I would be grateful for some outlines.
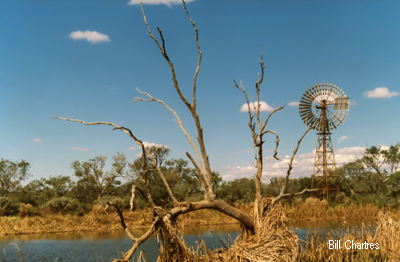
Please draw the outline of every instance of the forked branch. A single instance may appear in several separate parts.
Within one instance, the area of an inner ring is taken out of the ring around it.
[[[305,132],[301,138],[300,138],[288,164],[288,168],[286,176],[283,184],[280,189],[280,193],[277,197],[272,200],[272,204],[273,204],[279,200],[284,197],[301,195],[307,192],[312,192],[320,190],[318,189],[305,189],[301,192],[299,192],[291,194],[287,194],[287,188],[290,175],[293,168],[293,164],[294,158],[303,139],[306,135],[312,128],[310,126]]]
[[[135,137],[131,131],[131,130],[125,127],[116,125],[116,124],[108,122],[96,122],[88,123],[84,121],[81,120],[64,118],[56,116],[52,118],[59,119],[67,121],[75,122],[79,122],[85,125],[107,125],[115,127],[111,130],[119,129],[120,130],[132,138],[140,147],[144,148],[145,153],[150,157],[157,171],[157,172],[163,181],[165,185],[170,196],[174,203],[178,202],[174,196],[171,189],[170,188],[168,182],[167,182],[163,173],[160,168],[157,164],[155,160],[147,149],[143,147],[143,145],[142,141]]]
[[[251,101],[254,111],[252,115],[250,102],[246,90],[241,81],[239,86],[234,79],[234,85],[245,95],[248,111],[249,117],[249,121],[248,125],[250,129],[253,140],[253,147],[255,151],[255,156],[256,164],[252,163],[257,170],[254,176],[255,186],[256,192],[256,196],[254,204],[254,212],[255,226],[257,231],[261,226],[262,205],[261,192],[261,179],[263,168],[263,146],[262,148],[264,142],[263,137],[264,134],[271,133],[276,136],[276,145],[273,157],[278,160],[280,159],[277,156],[277,151],[279,144],[279,138],[278,134],[274,131],[270,130],[264,130],[270,117],[276,112],[283,109],[283,106],[276,109],[271,112],[263,123],[261,120],[260,113],[261,104],[260,101],[260,92],[261,84],[264,78],[264,70],[265,68],[263,60],[262,51],[261,52],[260,64],[261,68],[261,74],[258,74],[258,79],[255,85],[257,96],[256,102]],[[256,122],[258,125],[258,130],[256,130]],[[256,119],[253,124],[254,115]]]
[[[142,2],[140,2],[143,18],[148,30],[149,35],[155,42],[159,49],[160,49],[161,53],[168,63],[171,71],[172,76],[173,84],[180,98],[184,103],[193,116],[195,122],[198,135],[197,138],[200,149],[201,155],[204,162],[204,168],[203,172],[206,183],[206,188],[207,194],[205,194],[205,198],[215,199],[216,197],[213,190],[212,174],[208,156],[206,150],[203,138],[203,129],[200,123],[199,116],[196,111],[196,88],[197,78],[200,68],[202,53],[198,40],[198,30],[195,25],[195,23],[191,18],[185,4],[185,0],[182,0],[184,9],[185,10],[192,25],[196,33],[195,39],[199,55],[197,66],[193,80],[193,99],[192,104],[189,103],[181,91],[178,82],[174,66],[168,55],[166,51],[165,44],[165,40],[162,33],[162,29],[157,28],[161,38],[162,46],[154,36],[151,31],[150,27],[147,22],[146,17],[144,13]],[[200,160],[198,160],[200,168],[200,170],[202,166]]]
[[[172,113],[173,113],[176,118],[177,119],[173,119],[176,121],[187,138],[190,144],[194,150],[199,164],[199,167],[192,157],[188,155],[191,161],[195,166],[199,174],[198,174],[201,185],[207,190],[204,191],[208,196],[209,199],[208,191],[209,185],[207,181],[206,176],[199,153],[191,138],[183,126],[183,124],[179,117],[177,113],[169,107],[166,103],[161,100],[155,98],[149,94],[145,92],[140,91],[137,87],[136,89],[142,94],[145,95],[151,99],[145,99],[138,97],[137,97],[132,101],[135,102],[139,101],[148,102],[157,102],[163,105]]]

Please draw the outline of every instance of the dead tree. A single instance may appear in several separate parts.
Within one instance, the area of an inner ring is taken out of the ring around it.
[[[265,130],[268,120],[272,114],[282,109],[281,107],[273,111],[267,118],[264,123],[261,123],[260,116],[259,92],[264,75],[264,65],[261,58],[261,65],[262,71],[256,84],[257,98],[258,105],[253,104],[259,129],[257,134],[253,121],[254,115],[251,114],[249,99],[243,86],[235,85],[244,93],[248,105],[250,121],[249,125],[251,129],[254,144],[257,172],[254,177],[256,185],[256,197],[253,214],[246,213],[216,198],[213,187],[211,168],[203,137],[203,129],[200,123],[200,118],[196,110],[196,84],[203,54],[198,41],[198,30],[191,18],[183,0],[183,7],[194,29],[198,55],[197,67],[194,73],[192,91],[192,102],[188,101],[181,91],[176,75],[174,65],[167,53],[165,40],[161,29],[157,28],[160,41],[153,35],[145,16],[142,4],[141,3],[142,14],[150,36],[154,41],[170,68],[172,76],[173,85],[180,98],[186,106],[193,117],[197,131],[197,142],[199,150],[185,129],[177,113],[165,103],[149,94],[138,90],[145,98],[138,97],[133,101],[156,102],[161,104],[174,114],[176,121],[186,136],[195,153],[195,159],[187,151],[186,154],[196,169],[196,175],[201,185],[204,199],[196,202],[178,202],[169,186],[161,169],[154,157],[137,137],[128,128],[107,122],[96,122],[90,123],[80,120],[58,117],[54,117],[62,120],[78,122],[87,125],[109,125],[116,129],[120,130],[129,136],[142,148],[144,160],[142,173],[138,175],[142,184],[146,188],[147,192],[138,191],[146,199],[153,209],[154,217],[153,223],[148,231],[139,238],[135,238],[129,231],[124,221],[122,212],[112,203],[107,204],[115,206],[121,219],[121,224],[127,234],[134,243],[131,249],[123,254],[123,259],[117,259],[113,261],[128,261],[140,244],[156,232],[161,237],[159,261],[191,261],[195,260],[204,261],[186,247],[185,243],[178,237],[176,223],[178,216],[186,213],[204,209],[211,209],[216,210],[235,219],[240,222],[243,228],[241,241],[253,241],[255,236],[260,237],[269,230],[261,230],[263,225],[271,223],[268,219],[267,208],[271,209],[280,198],[287,196],[286,191],[287,183],[292,167],[293,160],[301,141],[308,131],[300,139],[290,162],[285,184],[281,187],[281,194],[275,199],[266,201],[262,199],[260,187],[263,164],[262,153],[263,135],[269,133],[276,135],[276,144],[274,156],[277,160],[277,151],[279,143],[279,138],[277,133],[271,130]],[[151,179],[147,174],[151,171],[155,171],[164,184],[173,202],[174,207],[166,211],[154,205],[149,184]],[[291,239],[297,239],[293,232],[289,233]],[[259,246],[263,251],[263,245],[252,245],[252,249]],[[151,166],[148,166],[146,158],[150,160]],[[228,256],[237,256],[236,252]],[[133,188],[133,192],[139,188]],[[294,243],[288,243],[287,247]],[[227,254],[225,260],[229,259]]]

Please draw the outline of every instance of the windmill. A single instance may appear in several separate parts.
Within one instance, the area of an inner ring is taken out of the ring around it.
[[[341,199],[337,197],[340,191],[339,182],[336,170],[333,148],[331,138],[332,130],[337,128],[343,123],[347,116],[349,108],[349,99],[341,89],[335,85],[323,83],[310,87],[303,95],[300,101],[299,108],[300,115],[304,123],[309,127],[317,131],[318,138],[317,143],[315,157],[314,168],[312,178],[312,189],[320,189],[315,195],[316,197],[328,200],[335,200],[341,203]]]

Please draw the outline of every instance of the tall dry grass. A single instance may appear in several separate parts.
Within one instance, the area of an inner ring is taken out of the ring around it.
[[[28,204],[26,205],[21,205],[20,210],[19,217],[0,217],[0,235],[38,234],[53,233],[62,233],[84,231],[109,231],[122,229],[119,217],[113,212],[105,211],[100,205],[95,205],[89,213],[82,216],[66,214],[48,214],[36,217],[31,206]],[[213,210],[201,210],[180,216],[177,223],[182,227],[191,226],[228,224],[238,223],[237,221],[225,215]],[[148,227],[152,224],[153,214],[151,208],[141,210],[137,210],[133,212],[123,211],[126,225],[131,229],[139,229]],[[248,207],[242,206],[243,210]]]
[[[356,205],[351,203],[343,204],[339,204],[335,206],[329,206],[326,200],[319,200],[315,198],[307,198],[305,202],[298,200],[293,201],[292,205],[285,204],[284,209],[285,213],[289,220],[299,221],[310,220],[330,220],[353,219],[372,219],[375,217],[377,210],[385,211],[390,217],[398,219],[400,216],[400,210],[388,207],[380,209],[372,204],[362,205]]]
[[[377,211],[375,216],[378,223],[378,227],[374,234],[370,228],[362,228],[361,230],[357,231],[349,229],[346,233],[341,235],[334,232],[329,233],[324,240],[318,233],[313,233],[307,238],[307,242],[299,254],[298,261],[325,261],[329,262],[338,261],[381,261],[396,262],[400,261],[400,223],[395,221],[383,212]],[[351,243],[363,244],[367,243],[376,245],[379,244],[379,249],[374,248],[374,249],[364,247],[360,249],[352,248],[348,249]],[[340,242],[340,249],[331,247],[330,249],[328,240],[334,240],[339,238]],[[345,245],[346,241],[349,241],[346,247]]]
[[[18,216],[24,218],[22,217],[38,215],[34,210],[33,206],[31,204],[27,204],[21,203],[19,209],[19,211]]]

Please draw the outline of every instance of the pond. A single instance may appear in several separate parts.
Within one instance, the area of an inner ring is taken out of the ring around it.
[[[0,236],[0,248],[1,252],[9,243],[16,243],[21,251],[24,262],[35,261],[45,261],[44,256],[49,262],[60,261],[110,261],[114,258],[119,258],[119,251],[127,252],[132,246],[132,241],[126,236],[125,231],[117,231],[100,233],[96,232],[83,232],[63,234],[26,235],[8,236]],[[239,235],[239,225],[235,224],[233,225],[197,226],[193,228],[185,227],[184,237],[189,247],[196,244],[196,240],[201,238],[211,250],[222,247],[221,243],[213,234],[217,235],[221,240],[229,245],[231,243],[230,238],[233,240]],[[301,239],[305,240],[307,232],[310,233],[315,230],[323,234],[327,233],[331,230],[336,230],[342,232],[347,229],[349,225],[356,228],[362,227],[360,221],[344,222],[338,222],[296,222],[288,223],[289,228],[295,232]],[[158,243],[156,238],[153,236],[140,246],[140,250],[145,252],[149,262],[155,261],[158,256]],[[6,250],[6,256],[0,253],[0,261],[8,262],[15,261],[21,261],[19,257],[18,251],[14,245],[9,245]],[[146,230],[135,230],[131,232],[136,236],[140,236]],[[373,220],[364,223],[368,225],[373,224]]]

